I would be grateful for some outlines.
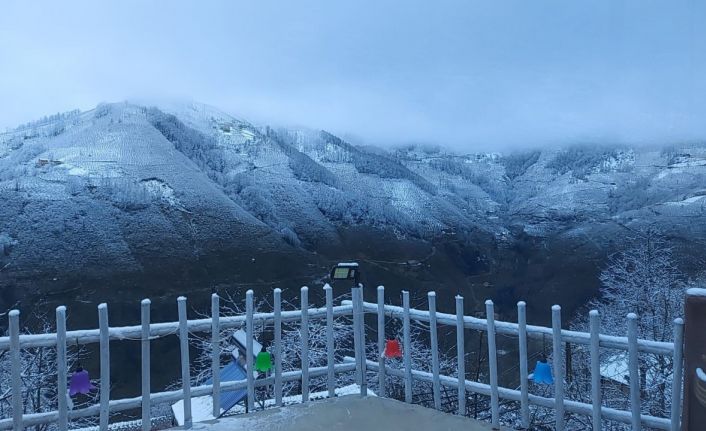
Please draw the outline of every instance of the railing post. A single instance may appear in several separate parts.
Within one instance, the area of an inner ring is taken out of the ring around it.
[[[438,333],[436,311],[436,299],[435,292],[428,292],[428,301],[430,324],[431,353],[432,355],[432,382],[434,406],[436,410],[441,410],[440,378],[439,379],[440,368],[439,363],[438,340]]]
[[[22,392],[21,369],[21,355],[19,335],[20,335],[20,327],[19,323],[20,313],[18,310],[12,310],[8,313],[9,323],[10,349],[11,373],[11,387],[12,405],[13,431],[21,431],[24,429],[23,424],[23,407]]]
[[[500,426],[499,415],[499,399],[498,384],[497,361],[496,336],[494,314],[494,305],[492,300],[486,300],[486,315],[488,330],[488,350],[490,377],[491,401],[491,409],[492,423],[493,427],[497,428]]]
[[[458,386],[457,390],[458,404],[458,415],[465,416],[466,406],[465,373],[465,335],[464,312],[464,300],[462,296],[458,295],[455,298],[457,325],[456,324],[457,342],[457,350]]]
[[[353,288],[354,320],[354,339],[356,355],[356,358],[358,362],[358,379],[360,386],[360,392],[361,396],[367,396],[367,383],[365,334],[362,285],[358,285],[358,287]]]
[[[213,386],[212,395],[212,416],[217,419],[220,415],[220,359],[221,350],[220,345],[220,298],[216,292],[211,295],[211,348],[212,362],[211,366],[212,370],[212,382]]]
[[[600,361],[600,319],[598,310],[591,310],[589,313],[590,329],[590,353],[591,373],[592,403],[593,407],[592,412],[592,421],[593,431],[600,431],[602,426],[601,411],[602,402],[601,397],[601,384]]]
[[[555,391],[555,427],[556,431],[564,431],[564,372],[562,356],[561,316],[561,307],[555,304],[552,308],[553,351],[553,360]]]
[[[276,288],[273,293],[274,297],[274,338],[275,382],[275,388],[274,386],[276,406],[282,406],[283,387],[282,380],[282,363],[281,346],[282,330],[281,307],[281,288]]]
[[[181,366],[181,370],[184,411],[184,428],[192,428],[192,408],[191,397],[190,374],[190,363],[188,337],[188,326],[186,302],[187,298],[183,296],[177,298],[179,325],[180,357]]]
[[[150,396],[151,390],[150,373],[151,369],[150,346],[150,310],[151,302],[148,298],[141,301],[141,388],[142,398],[142,427],[143,431],[150,431],[151,427],[151,409]]]
[[[528,364],[526,318],[526,303],[522,301],[517,302],[518,322],[518,331],[520,380],[521,402],[521,426],[525,429],[529,428],[529,387]]]
[[[384,286],[378,286],[377,291],[377,321],[378,343],[378,363],[379,367],[378,376],[378,396],[385,397],[385,387],[386,383],[385,370],[385,356],[384,352],[385,346],[385,320],[384,297]]]
[[[246,362],[247,384],[247,412],[254,412],[254,400],[255,396],[254,381],[254,357],[254,350],[253,346],[254,330],[253,318],[254,310],[254,294],[253,290],[248,290],[246,293]]]
[[[673,366],[672,396],[671,413],[671,419],[672,427],[671,431],[677,431],[681,428],[682,394],[683,360],[683,351],[684,321],[680,318],[674,319],[674,343]]]
[[[58,411],[58,422],[57,424],[59,431],[65,431],[68,429],[67,376],[67,353],[66,330],[66,306],[58,306],[56,310],[57,344],[57,389]]]
[[[637,431],[641,430],[641,410],[640,387],[640,382],[638,362],[639,362],[637,339],[637,316],[634,312],[627,315],[628,354],[630,400],[632,421],[631,422],[633,431]]]
[[[333,299],[333,295],[332,288],[329,284],[325,284],[324,288],[326,301],[326,338],[327,360],[327,382],[328,396],[331,398],[335,397],[336,382],[335,381],[335,355],[334,332]]]
[[[358,309],[358,301],[357,297],[358,293],[358,287],[353,287],[351,290],[352,305],[353,329],[354,355],[356,367],[355,373],[356,382],[360,388],[362,385],[362,376],[361,372],[362,368],[361,364],[360,343],[359,331],[360,327],[358,323],[359,316]]]
[[[684,338],[683,352],[684,366],[683,408],[682,419],[682,431],[701,431],[706,421],[706,332],[704,328],[706,324],[706,288],[691,288],[686,291]]]
[[[99,323],[99,332],[100,336],[99,340],[100,360],[100,415],[99,422],[101,431],[105,431],[108,429],[109,417],[110,385],[110,363],[109,340],[109,330],[108,309],[107,304],[103,303],[98,305]]]
[[[302,403],[305,403],[309,401],[309,330],[308,325],[309,321],[308,316],[308,308],[309,304],[308,299],[308,287],[305,286],[301,288],[301,361],[302,365],[301,369],[302,399]]]
[[[405,396],[405,403],[413,403],[412,378],[412,374],[411,369],[412,365],[411,358],[411,333],[410,310],[410,299],[408,291],[402,291],[403,303],[403,356],[404,366]]]

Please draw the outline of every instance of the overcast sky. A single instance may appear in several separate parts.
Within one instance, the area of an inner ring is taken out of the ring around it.
[[[434,143],[465,150],[593,141],[608,142],[658,142],[706,139],[706,0],[625,1],[615,0],[504,1],[309,1],[185,2],[167,1],[61,2],[12,0],[0,2],[0,128],[12,126],[49,114],[76,108],[89,109],[101,101],[186,99],[207,103],[256,123],[321,128],[371,144]]]

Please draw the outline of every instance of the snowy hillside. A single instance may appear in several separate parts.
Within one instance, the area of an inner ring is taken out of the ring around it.
[[[256,126],[204,105],[194,104],[154,108],[123,103],[102,105],[91,111],[61,114],[0,134],[0,269],[29,277],[36,272],[101,271],[107,262],[114,271],[127,272],[201,258],[211,253],[242,254],[243,262],[272,251],[300,257],[342,244],[342,229],[361,226],[395,238],[433,242],[456,237],[476,247],[478,261],[490,259],[491,249],[509,248],[520,238],[562,237],[568,241],[609,243],[622,231],[643,223],[657,223],[668,233],[702,245],[706,235],[703,217],[706,200],[706,145],[649,149],[608,146],[582,146],[507,154],[457,154],[437,148],[413,146],[391,150],[354,146],[325,131],[275,129]]]
[[[223,250],[239,247],[250,250],[261,248],[286,249],[287,245],[264,224],[232,200],[195,164],[149,123],[145,108],[123,104],[104,105],[85,113],[73,113],[51,125],[31,125],[0,135],[0,194],[3,204],[0,208],[0,238],[4,238],[4,253],[0,253],[0,263],[9,264],[6,273],[14,270],[27,275],[45,271],[63,273],[78,269],[89,272],[100,271],[107,264],[117,273],[141,270],[146,259],[153,265],[165,265],[182,260],[197,260],[211,248]]]

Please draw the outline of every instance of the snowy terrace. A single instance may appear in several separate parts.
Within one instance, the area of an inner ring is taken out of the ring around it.
[[[635,430],[645,427],[675,431],[680,429],[681,405],[683,321],[679,318],[674,322],[675,344],[637,339],[637,315],[627,315],[627,338],[600,334],[600,317],[597,312],[590,312],[590,334],[562,329],[560,306],[552,307],[552,328],[526,324],[526,306],[524,302],[517,303],[518,322],[495,321],[494,303],[486,301],[486,318],[464,316],[463,297],[455,297],[456,314],[437,313],[435,292],[428,292],[428,310],[410,309],[410,292],[402,292],[402,307],[384,304],[384,287],[377,287],[377,303],[364,302],[361,288],[352,288],[351,299],[334,306],[332,287],[325,285],[326,306],[319,308],[310,307],[307,287],[302,288],[299,310],[282,310],[281,290],[274,290],[273,312],[255,312],[253,291],[247,291],[245,314],[221,317],[220,296],[212,295],[210,318],[187,320],[187,298],[177,298],[179,322],[150,322],[150,300],[143,300],[140,326],[110,327],[108,321],[108,305],[98,305],[99,329],[66,331],[66,308],[58,307],[56,311],[56,333],[21,334],[19,311],[9,312],[9,336],[0,338],[0,352],[10,351],[12,416],[0,419],[0,429],[20,429],[41,424],[53,424],[61,431],[68,429],[71,420],[97,416],[100,430],[109,430],[112,413],[141,409],[141,429],[150,430],[153,419],[151,405],[180,402],[183,427],[193,428],[192,404],[197,397],[209,397],[213,420],[222,416],[220,400],[227,392],[242,390],[247,411],[254,412],[258,401],[256,388],[268,387],[272,390],[274,401],[261,403],[259,407],[282,407],[287,398],[283,393],[283,384],[294,381],[300,384],[299,403],[311,402],[310,381],[315,378],[325,379],[325,396],[336,399],[339,373],[353,373],[360,396],[367,397],[370,378],[377,380],[377,397],[386,398],[386,380],[395,378],[404,382],[400,401],[410,404],[419,403],[412,391],[414,382],[427,382],[433,389],[433,407],[442,411],[442,388],[455,391],[456,414],[465,416],[468,397],[474,393],[489,398],[490,424],[494,429],[501,425],[500,402],[509,402],[518,405],[515,422],[501,424],[529,428],[531,405],[552,411],[555,430],[565,430],[566,414],[584,415],[597,431],[606,420],[630,425]],[[111,399],[110,385],[100,385],[98,403],[71,410],[67,397],[57,396],[56,410],[40,413],[23,414],[21,350],[38,347],[55,348],[57,356],[57,393],[66,394],[68,388],[67,345],[98,343],[100,354],[100,381],[110,381],[110,341],[141,339],[141,397]],[[245,329],[245,334],[254,334],[255,325],[270,325],[275,335],[270,350],[274,362],[272,371],[259,377],[254,373],[256,341],[250,336],[245,337],[245,370],[251,370],[243,380],[227,381],[221,379],[220,337],[224,329]],[[674,362],[671,417],[657,417],[642,413],[638,355],[646,353],[671,357]],[[282,372],[282,322],[300,322],[301,357],[308,358],[310,343],[309,327],[312,321],[325,322],[326,366],[311,366],[305,360],[297,371]],[[151,339],[176,334],[180,339],[181,389],[155,393],[151,391]],[[629,376],[629,410],[621,410],[602,405],[600,348],[626,352]],[[590,350],[590,391],[592,404],[565,398],[566,375],[563,361],[564,343],[584,345]],[[553,352],[551,397],[530,393],[530,372],[528,368],[528,338],[551,338]],[[488,383],[467,379],[465,338],[466,331],[480,331],[487,337]],[[192,385],[189,337],[200,332],[211,338],[211,377],[208,384]],[[499,386],[496,338],[500,335],[517,339],[518,389]],[[428,324],[431,372],[412,368],[410,329],[413,321]],[[438,329],[441,325],[456,331],[457,377],[440,373]],[[353,337],[351,356],[335,362],[334,319],[341,316],[352,317]],[[391,367],[386,356],[386,323],[396,319],[402,324],[401,367]],[[366,350],[366,335],[377,332],[377,352]],[[375,319],[378,331],[366,331],[366,322]]]

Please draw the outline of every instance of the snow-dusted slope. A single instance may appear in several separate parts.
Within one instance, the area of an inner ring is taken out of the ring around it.
[[[339,242],[341,226],[367,226],[402,237],[430,240],[481,233],[498,245],[509,244],[520,234],[540,238],[554,234],[601,241],[621,229],[643,223],[658,223],[667,230],[702,240],[706,233],[702,219],[706,198],[706,146],[658,149],[583,146],[510,154],[457,154],[437,148],[409,147],[392,150],[356,147],[324,131],[261,128],[202,104],[164,106],[159,109],[122,103],[100,106],[90,112],[60,114],[0,135],[0,246],[0,264],[27,268],[33,262],[59,267],[69,261],[79,269],[108,260],[115,266],[126,270],[142,267],[145,255],[157,260],[190,259],[214,250],[314,250]]]
[[[12,245],[6,248],[4,260],[25,271],[41,268],[63,273],[75,269],[99,271],[106,263],[118,271],[145,270],[144,265],[159,266],[186,259],[199,259],[206,251],[239,247],[247,253],[260,248],[287,248],[286,244],[263,223],[231,199],[189,158],[175,148],[149,121],[146,108],[123,104],[99,106],[96,110],[61,120],[62,125],[45,134],[43,128],[31,127],[0,136],[0,148],[6,153],[0,161],[0,234],[12,239]]]

